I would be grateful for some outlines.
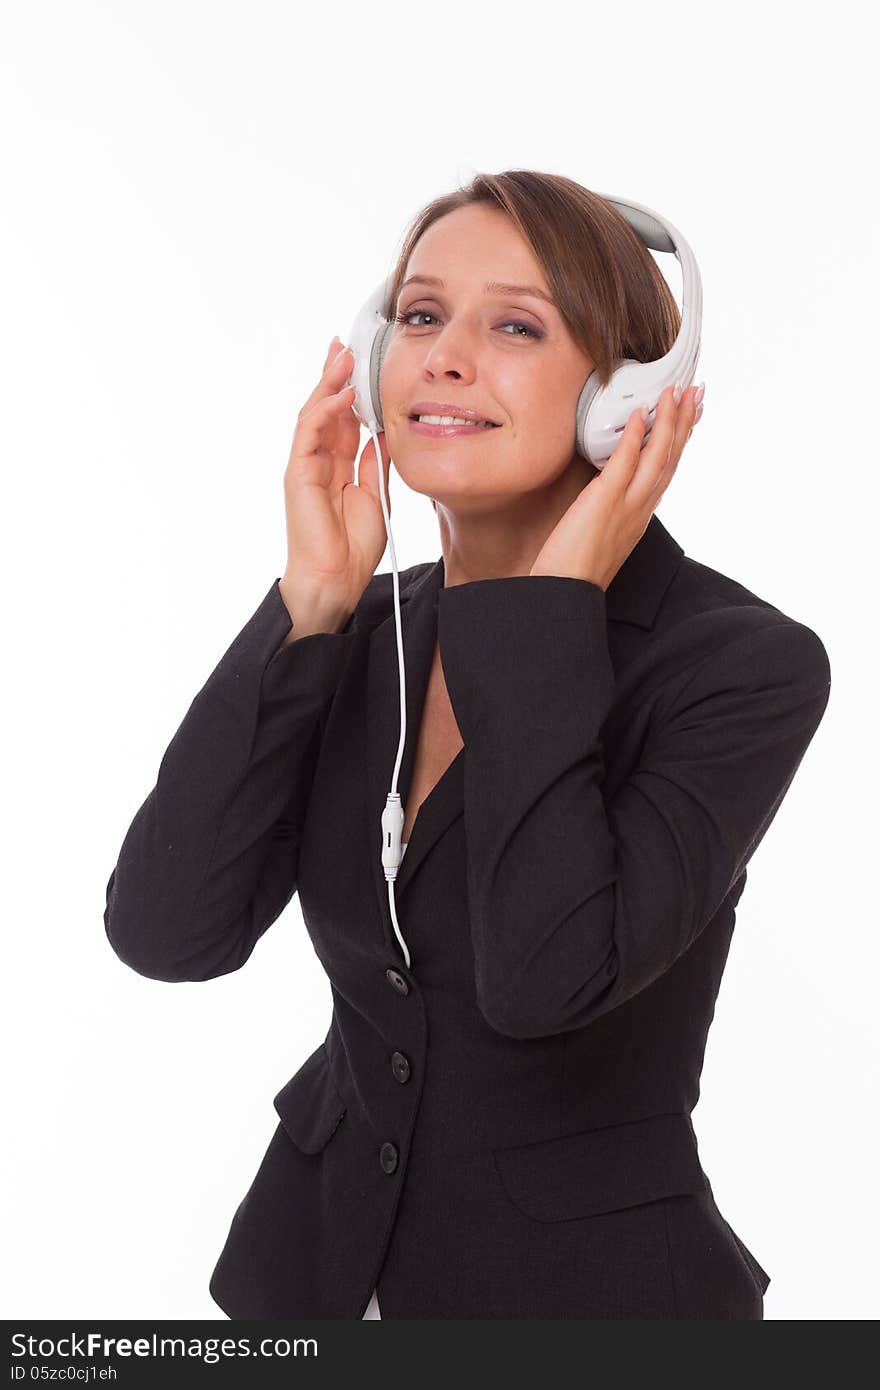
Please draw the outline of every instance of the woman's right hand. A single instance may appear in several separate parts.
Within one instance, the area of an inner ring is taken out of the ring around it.
[[[341,621],[352,613],[374,573],[388,542],[379,491],[375,446],[371,436],[361,456],[358,483],[354,482],[354,465],[360,441],[360,422],[352,409],[355,388],[343,385],[353,369],[353,355],[334,338],[326,355],[322,377],[300,412],[284,478],[288,557],[280,590],[295,622],[300,615],[299,631],[305,626],[321,631],[323,621]],[[389,457],[384,432],[379,432],[386,497],[390,518]]]

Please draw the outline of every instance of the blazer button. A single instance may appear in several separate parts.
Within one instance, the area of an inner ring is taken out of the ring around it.
[[[411,1073],[411,1067],[408,1058],[399,1051],[395,1051],[392,1056],[391,1061],[392,1070],[395,1077],[401,1083],[408,1081]]]
[[[395,990],[402,995],[407,995],[409,992],[409,986],[405,978],[396,970],[392,968],[388,968],[385,972],[387,978]]]
[[[398,1165],[398,1151],[396,1146],[390,1142],[386,1142],[381,1146],[380,1153],[380,1162],[383,1169],[386,1173],[391,1174],[395,1171]]]

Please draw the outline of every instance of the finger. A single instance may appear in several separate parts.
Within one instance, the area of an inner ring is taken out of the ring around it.
[[[702,405],[697,406],[696,397],[701,388],[689,387],[683,392],[677,411],[672,442],[666,464],[658,476],[656,485],[649,497],[649,505],[656,507],[662,495],[669,485],[676,471],[685,447],[691,435],[694,425],[702,413]]]
[[[354,386],[345,386],[338,391],[318,398],[311,407],[303,409],[299,416],[296,433],[296,453],[300,455],[319,453],[328,445],[325,433],[328,423],[336,418],[344,418],[346,411],[353,404],[355,393]],[[355,417],[350,415],[351,422],[356,424]]]
[[[341,375],[343,379],[351,373],[354,363],[353,354],[350,348],[339,345],[332,354],[328,354],[329,360],[324,376],[334,376]]]
[[[697,407],[695,403],[697,387],[689,387],[682,395],[677,409],[672,440],[667,461],[657,479],[657,488],[661,493],[669,485],[691,433],[697,414]]]
[[[642,417],[640,408],[636,408],[630,415],[618,442],[600,475],[605,480],[603,487],[612,486],[624,492],[638,469],[642,450],[646,447],[649,441],[647,434],[648,423]]]
[[[698,387],[690,386],[683,394],[679,404],[671,452],[676,464],[690,435],[695,419],[697,408],[695,398]]]
[[[674,398],[674,386],[664,388],[659,398],[655,414],[655,419],[650,438],[641,452],[636,469],[627,489],[627,499],[637,506],[652,499],[668,482],[670,474],[670,465],[677,461],[674,448],[680,405],[676,405]]]
[[[320,380],[306,402],[301,413],[306,414],[312,409],[315,403],[337,393],[345,388],[346,382],[353,369],[353,355],[350,349],[341,349],[326,366]]]
[[[698,405],[690,428],[688,432],[687,439],[689,439],[692,433],[694,428],[701,418],[703,411],[703,404],[701,399],[699,406]]]
[[[316,402],[338,391],[343,385],[353,369],[353,355],[350,349],[345,349],[334,343],[335,351],[328,351],[321,377],[302,408],[301,415],[310,411]]]

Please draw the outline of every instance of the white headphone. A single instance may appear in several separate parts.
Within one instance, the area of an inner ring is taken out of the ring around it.
[[[675,254],[682,268],[681,325],[673,346],[663,357],[646,363],[624,358],[618,363],[607,386],[602,387],[597,371],[591,373],[580,393],[576,408],[575,439],[577,453],[601,470],[608,461],[633,411],[644,405],[650,412],[645,437],[650,433],[659,397],[668,386],[678,382],[686,389],[694,379],[700,349],[702,310],[702,284],[695,256],[680,232],[658,213],[629,199],[600,195],[617,210],[649,249]],[[376,287],[356,316],[347,341],[355,359],[349,382],[356,389],[352,409],[373,437],[381,500],[392,565],[400,683],[401,733],[391,787],[382,816],[382,861],[389,892],[392,922],[409,968],[410,956],[396,919],[393,886],[401,860],[401,837],[404,815],[396,783],[405,743],[406,709],[398,571],[385,491],[381,452],[377,435],[384,428],[379,387],[381,369],[394,324],[383,315],[391,285],[391,275]]]

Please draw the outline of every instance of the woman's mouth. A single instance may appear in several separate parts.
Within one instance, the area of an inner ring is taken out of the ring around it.
[[[482,422],[466,421],[456,417],[430,415],[410,417],[410,425],[416,433],[429,437],[448,438],[487,432],[500,427],[491,422]]]

